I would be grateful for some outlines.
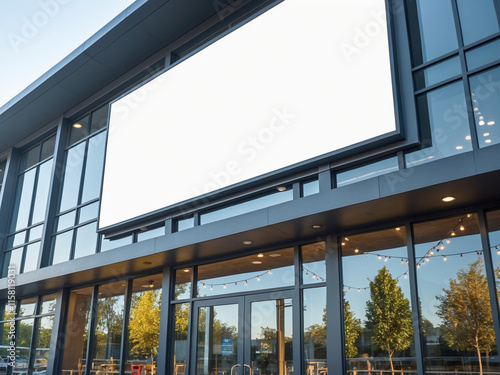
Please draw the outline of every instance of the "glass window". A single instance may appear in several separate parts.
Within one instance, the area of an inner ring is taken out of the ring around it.
[[[125,372],[130,373],[133,365],[141,365],[147,373],[156,374],[157,359],[159,342],[162,284],[162,274],[157,274],[134,280],[131,300],[130,315],[128,329],[128,337],[129,341]]]
[[[175,304],[175,320],[174,343],[174,352],[173,375],[183,375],[186,373],[188,348],[188,328],[190,317],[190,303]]]
[[[150,229],[144,230],[146,231],[141,231],[137,233],[137,240],[138,242],[157,237],[165,235],[165,226],[161,226],[161,227]]]
[[[132,243],[132,235],[128,235],[128,236],[122,238],[114,239],[106,239],[102,236],[101,245],[101,252],[111,250],[121,246],[127,245]]]
[[[303,308],[304,330],[304,355],[305,369],[303,373],[308,374],[327,374],[327,364],[326,360],[327,356],[326,323],[326,288],[314,288],[304,290],[303,295]]]
[[[54,135],[48,139],[44,141],[43,140],[40,158],[40,161],[42,161],[49,157],[53,155],[55,148],[56,140],[56,136]]]
[[[97,238],[97,234],[96,229],[97,223],[93,221],[93,223],[80,227],[76,229],[76,235],[74,255],[74,259],[85,256],[93,254],[96,252]]]
[[[500,88],[500,68],[498,67],[474,76],[470,78],[471,96],[472,96],[475,122],[480,147],[486,147],[491,145],[500,143]]]
[[[40,242],[36,242],[26,246],[26,257],[24,265],[23,272],[28,272],[37,269],[38,259],[39,259],[40,247],[41,243]]]
[[[178,300],[181,299],[186,299],[191,298],[191,283],[193,268],[191,267],[185,267],[187,268],[180,269],[175,271],[175,284],[174,299]]]
[[[14,266],[15,270],[16,275],[17,274],[21,273],[22,269],[21,264],[22,262],[23,248],[19,248],[14,250],[10,251],[4,253],[3,268],[2,273],[2,277],[6,277],[8,273],[8,267],[10,266]]]
[[[14,207],[11,220],[11,232],[13,232],[28,226],[29,217],[30,213],[36,174],[36,169],[33,169],[19,176],[17,184],[16,195],[14,203]]]
[[[291,188],[286,190],[273,193],[266,195],[240,203],[229,206],[224,208],[209,212],[200,215],[200,224],[206,224],[243,214],[289,201],[293,200],[293,192]]]
[[[451,156],[457,154],[472,150],[470,131],[465,99],[465,95],[462,82],[457,82],[417,97],[417,102],[422,124],[422,150],[417,151],[406,155],[406,163],[407,167],[411,167],[423,163]]]
[[[465,215],[415,224],[414,229],[417,279],[424,344],[424,357],[427,371],[471,371],[479,374],[481,366],[498,373],[498,362],[489,361],[489,356],[496,356],[496,343],[487,282],[485,273],[478,219],[476,214],[465,214]]]
[[[49,191],[51,175],[52,167],[52,159],[39,166],[38,178],[33,210],[32,215],[31,223],[38,223],[44,221]]]
[[[337,181],[337,187],[339,187],[361,181],[378,176],[392,172],[396,171],[399,169],[397,157],[387,159],[383,160],[360,167],[343,172],[338,173],[336,177]]]
[[[41,238],[43,230],[43,225],[39,225],[30,229],[29,232],[28,241],[33,241]]]
[[[98,215],[99,203],[100,202],[95,202],[93,203],[85,206],[79,209],[79,217],[78,222],[79,224],[87,222],[87,221],[96,219]]]
[[[487,213],[487,221],[489,233],[489,238],[491,249],[491,255],[493,260],[494,272],[496,281],[497,293],[499,304],[500,302],[500,210],[495,210]]]
[[[56,224],[57,230],[58,232],[63,230],[74,226],[75,224],[76,214],[76,210],[73,210],[56,218],[57,226]]]
[[[465,45],[475,42],[500,31],[497,12],[498,2],[497,0],[482,0],[479,2],[476,0],[457,0],[458,9],[463,39]],[[495,2],[497,3],[495,7]]]
[[[344,312],[345,352],[348,371],[388,371],[412,374],[416,372],[416,365],[413,340],[413,324],[408,277],[406,234],[404,226],[385,230],[360,234],[342,238],[342,269],[344,288]]]
[[[26,151],[21,155],[20,166],[19,171],[23,171],[32,167],[37,163],[40,161],[40,154],[41,146],[40,144]]]
[[[42,301],[40,309],[40,314],[44,314],[53,313],[55,312],[56,304],[56,297],[58,297],[54,294],[50,294],[52,295],[47,295],[42,297]]]
[[[81,143],[76,146],[68,150],[66,154],[66,160],[60,204],[60,212],[64,211],[77,205],[78,203],[78,195],[80,187],[80,183],[85,153],[85,143]]]
[[[311,244],[305,245],[301,247],[302,267],[302,282],[305,284],[324,282],[326,281],[325,246],[325,242],[319,242]]]
[[[98,130],[99,130],[107,126],[108,117],[109,109],[109,105],[105,105],[103,106],[92,113],[91,129],[90,132],[91,134]]]
[[[53,236],[53,240],[52,259],[51,264],[56,264],[67,261],[70,259],[72,245],[73,235],[73,231],[72,230],[65,232],[54,237]]]
[[[102,132],[89,139],[88,145],[87,160],[85,169],[83,189],[81,202],[84,203],[90,200],[99,198],[103,173],[105,145],[106,139],[106,132]]]
[[[471,70],[475,69],[498,60],[500,60],[500,38],[494,41],[471,50],[466,53],[466,57],[468,69]]]
[[[414,64],[418,65],[424,62],[430,61],[457,49],[458,45],[451,0],[442,0],[438,1],[432,0],[418,0],[416,4],[418,19],[418,28],[420,35],[420,42],[418,46],[414,46]]]
[[[70,134],[70,138],[69,143],[70,145],[84,138],[88,135],[89,124],[89,120],[90,116],[88,115],[72,124]]]
[[[176,222],[177,227],[177,231],[181,231],[186,229],[193,228],[195,224],[194,217],[188,217],[190,218],[178,219]]]
[[[419,70],[415,75],[415,83],[417,90],[436,84],[459,75],[463,72],[462,71],[459,57],[457,56],[433,65],[427,68]]]
[[[62,373],[71,373],[72,371],[79,373],[85,369],[87,353],[87,346],[93,288],[89,288],[79,289],[71,291],[68,304],[67,322],[65,332],[65,342],[61,365]]]
[[[319,180],[315,180],[311,181],[308,181],[301,184],[302,193],[302,197],[304,197],[319,193]]]
[[[37,331],[35,336],[35,340],[36,344],[35,346],[36,350],[35,357],[32,363],[31,368],[34,374],[44,374],[47,367],[50,344],[53,325],[54,316],[50,315],[51,316],[46,316],[37,318]]]
[[[254,290],[258,290],[276,288],[276,286],[288,286],[294,284],[294,252],[292,247],[280,250],[256,254],[231,260],[203,265],[198,267],[198,279],[197,290],[200,296],[209,296],[239,292]]]
[[[95,342],[94,352],[92,356],[92,368],[104,372],[114,372],[116,373],[120,371],[120,360],[124,307],[124,302],[125,282],[120,281],[112,283],[106,284],[99,286],[99,291],[97,305],[97,319],[95,332],[93,334]]]

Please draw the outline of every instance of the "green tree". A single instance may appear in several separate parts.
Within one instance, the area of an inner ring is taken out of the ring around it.
[[[356,345],[356,341],[357,341],[362,330],[361,325],[360,319],[356,318],[354,312],[351,310],[349,302],[344,298],[344,321],[345,343],[345,354],[347,358],[351,358],[355,357],[359,354]]]
[[[159,290],[151,290],[143,293],[138,299],[135,307],[131,309],[129,325],[129,338],[131,345],[131,351],[141,356],[150,357],[153,364],[154,357],[157,353],[159,342],[160,316],[160,306],[161,294]]]
[[[473,351],[477,353],[480,374],[482,374],[481,352],[484,351],[488,355],[495,343],[495,335],[488,291],[487,281],[483,271],[482,259],[478,259],[469,266],[458,271],[456,279],[450,280],[449,287],[443,289],[444,295],[436,297],[439,302],[437,314],[442,320],[441,328],[443,333],[443,337],[447,345],[458,350]]]
[[[375,347],[388,353],[391,370],[394,374],[394,365],[392,359],[395,352],[405,350],[410,346],[413,334],[412,315],[409,301],[404,295],[400,287],[397,285],[398,281],[394,279],[385,266],[383,266],[370,284],[370,299],[367,303],[367,329],[372,332],[371,339]]]

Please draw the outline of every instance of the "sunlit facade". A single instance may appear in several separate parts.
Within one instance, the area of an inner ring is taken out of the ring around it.
[[[223,142],[230,126],[171,131],[167,150],[161,150],[166,129],[131,117],[152,105],[168,123],[179,116],[149,90],[163,80],[175,87],[171,71],[213,44],[271,14],[279,21],[281,5],[298,6],[298,14],[317,15],[323,5],[337,0],[153,1],[137,1],[72,55],[0,109],[0,373],[16,375],[162,375],[248,375],[500,374],[500,0],[349,0],[360,8],[379,4],[347,27],[346,33],[322,44],[350,63],[344,66],[332,64],[332,82],[374,60],[371,54],[381,40],[387,54],[389,85],[369,95],[355,95],[368,87],[369,76],[381,77],[380,68],[367,69],[339,85],[353,85],[351,91],[335,87],[335,98],[311,90],[306,96],[313,110],[318,102],[325,111],[317,118],[293,105],[292,95],[269,105],[260,133],[237,134],[228,145]],[[223,182],[243,165],[223,158],[224,169],[207,170],[213,156],[202,142],[209,138],[222,157],[240,139],[244,156],[264,158],[264,167],[231,185]],[[313,89],[326,67],[313,61],[328,55],[305,49],[310,75],[297,68],[285,91],[291,91],[304,81]],[[191,99],[186,110],[197,114],[196,100],[213,101],[219,80],[213,80],[213,96],[201,91],[204,81],[188,82],[185,74],[180,82],[189,90],[169,92],[169,98]],[[360,134],[325,153],[325,139],[359,131],[357,120],[374,129],[372,135]],[[274,93],[253,97],[239,113],[257,123],[258,100],[269,101]],[[285,130],[301,118],[316,124],[294,138]],[[192,181],[205,172],[220,186],[197,190]],[[390,101],[391,124],[374,108],[382,96]],[[248,87],[239,82],[227,97],[246,98]],[[127,107],[127,132],[115,121],[124,102]],[[309,159],[282,165],[285,155]],[[265,153],[280,139],[280,153]],[[271,58],[263,66],[273,69]]]

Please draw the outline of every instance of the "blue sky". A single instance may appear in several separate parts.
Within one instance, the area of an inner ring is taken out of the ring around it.
[[[70,53],[122,11],[132,4],[135,0],[24,0],[11,1],[5,0],[0,2],[0,107],[2,106]]]

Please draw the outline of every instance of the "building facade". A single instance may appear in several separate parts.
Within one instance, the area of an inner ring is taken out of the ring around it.
[[[321,11],[337,1],[265,0],[184,0],[138,1],[28,88],[0,109],[0,331],[0,370],[8,374],[263,374],[468,374],[499,373],[500,206],[500,0],[422,0],[350,1],[363,18],[340,6],[332,14]],[[223,60],[201,74],[216,77],[210,92],[205,92],[206,81],[188,79],[201,69],[186,70],[177,87],[173,76],[208,54],[245,30],[251,37],[262,20],[268,20],[276,29],[257,40],[256,48],[235,39],[251,55],[261,54],[249,69],[238,65],[234,77],[254,77],[249,70],[260,62],[275,75],[289,63],[274,68],[263,44],[275,34],[298,36],[313,32],[290,53],[274,43],[272,51],[308,63],[291,72],[283,96],[301,83],[329,86],[300,97],[300,104],[312,97],[313,109],[322,109],[319,119],[302,115],[297,106],[278,100],[266,113],[256,132],[244,135],[247,157],[262,158],[265,170],[238,180],[239,166],[226,158],[225,149],[235,146],[218,115],[246,99],[246,109],[238,109],[238,128],[258,110],[255,103],[277,84],[264,86],[249,100],[246,85],[223,86],[222,75],[236,66]],[[370,54],[379,45],[385,46],[389,86],[369,86],[384,74]],[[288,123],[306,118],[298,141],[280,140]],[[190,113],[204,115],[207,125],[170,129],[176,116],[196,122]],[[319,28],[352,21],[335,43]],[[204,163],[221,150],[225,169],[207,170]],[[350,73],[355,74],[331,90],[341,92],[317,107],[333,82]],[[190,178],[205,173],[210,177],[208,188],[194,191]],[[286,7],[296,8],[290,30],[283,27]],[[321,50],[334,51],[331,71],[318,63],[329,55]],[[179,105],[163,108],[179,98],[189,106],[175,114]],[[221,94],[230,87],[214,114],[207,114]],[[390,102],[389,127],[379,109]],[[159,110],[159,118],[134,117],[139,113]],[[307,16],[324,23],[303,25]],[[331,149],[321,149],[324,140],[332,139]],[[312,44],[316,31],[321,45]]]

